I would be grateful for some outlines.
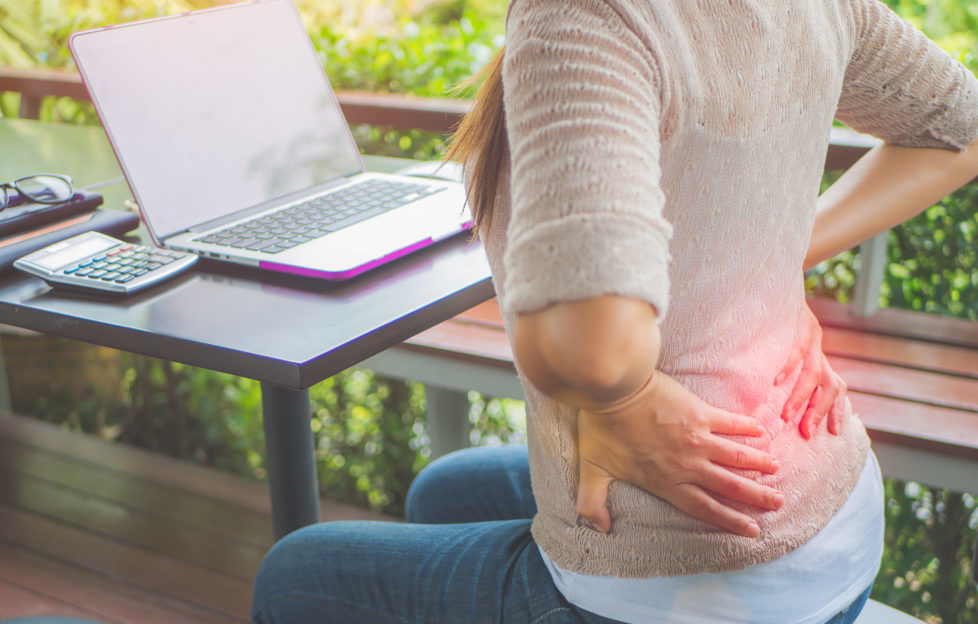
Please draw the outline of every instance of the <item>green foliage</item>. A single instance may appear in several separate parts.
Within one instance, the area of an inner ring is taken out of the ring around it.
[[[214,4],[203,0],[0,0],[0,64],[25,69],[41,66],[52,68],[69,68],[73,67],[66,43],[69,35],[74,31],[150,17],[172,14]]]
[[[118,385],[110,388],[89,388],[79,396],[66,393],[36,397],[29,405],[14,408],[69,429],[95,434],[102,438],[131,444],[177,457],[191,459],[238,474],[260,479],[264,477],[263,443],[260,388],[255,381],[166,361],[120,353],[118,360]]]
[[[892,230],[889,234],[887,268],[880,294],[880,306],[916,310],[978,321],[978,184],[970,184],[953,193],[919,215]],[[815,267],[806,279],[806,286],[817,295],[833,297],[845,303],[851,299],[856,274],[861,265],[858,250],[849,250]],[[826,174],[826,184],[835,178],[837,174]]]
[[[458,21],[446,24],[401,20],[396,34],[364,34],[354,35],[337,31],[331,25],[324,25],[310,34],[327,74],[335,88],[385,92],[408,93],[425,96],[449,97],[457,85],[484,65],[502,43],[501,35],[493,33],[486,23],[478,18],[466,16]]]
[[[316,454],[321,489],[332,498],[398,515],[402,514],[407,488],[417,473],[428,461],[424,413],[424,388],[420,384],[380,379],[368,370],[346,372],[313,387],[310,396],[314,406],[312,426],[316,441]]]
[[[978,70],[978,4],[969,1],[953,0],[883,0],[896,12],[919,28],[940,46],[966,65],[973,71]]]
[[[474,446],[493,446],[503,444],[520,444],[526,442],[526,421],[525,402],[512,399],[491,399],[477,392],[469,392],[470,405],[469,420],[473,427],[470,437],[470,443]]]
[[[924,311],[978,321],[978,217],[978,184],[972,184],[957,191],[923,213],[891,231],[887,274],[880,297],[887,306]]]
[[[395,34],[359,33],[340,32],[330,25],[324,25],[310,34],[334,88],[382,92],[397,92],[430,97],[447,97],[464,94],[455,90],[465,79],[478,71],[502,44],[502,36],[481,19],[467,15],[454,22],[442,23],[401,19]],[[403,132],[381,127],[359,126],[354,129],[354,138],[365,153],[407,157],[424,160],[438,159],[444,151],[445,137],[437,133],[416,130]]]
[[[978,512],[974,496],[929,488],[916,483],[886,479],[885,484],[887,502],[885,548],[880,572],[875,581],[872,595],[875,599],[932,622],[940,621],[944,624],[973,624],[978,621],[978,596],[969,581],[971,549],[975,543]]]

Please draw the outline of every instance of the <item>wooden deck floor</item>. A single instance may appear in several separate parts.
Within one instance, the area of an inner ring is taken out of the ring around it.
[[[167,457],[65,431],[25,417],[0,412],[0,618],[55,614],[88,618],[108,623],[169,624],[222,624],[248,621],[253,577],[273,538],[267,490],[263,485]],[[354,519],[384,519],[376,514],[323,501],[323,520]]]

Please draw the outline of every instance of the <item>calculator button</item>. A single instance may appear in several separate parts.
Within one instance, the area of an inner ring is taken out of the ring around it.
[[[100,279],[108,281],[118,278],[122,274],[112,271],[114,272],[108,272],[101,276]]]
[[[140,268],[140,269],[135,270],[130,274],[136,277],[138,277],[144,275],[149,272],[148,270]]]
[[[132,275],[124,275],[114,280],[117,283],[123,284],[133,280],[136,277]]]
[[[83,267],[76,271],[75,274],[77,276],[86,276],[90,274],[93,270],[93,269],[87,267]]]
[[[88,277],[93,278],[101,278],[106,272],[105,270],[99,269],[95,270],[88,274]]]
[[[154,270],[161,267],[162,265],[158,263],[154,262],[148,262],[150,263],[146,264],[144,268],[148,270]]]
[[[89,260],[79,263],[79,266],[82,267],[87,267],[93,264],[93,262],[92,260]]]
[[[64,275],[65,274],[70,274],[74,273],[80,268],[82,267],[78,266],[73,266],[75,267],[70,267],[63,270]]]
[[[104,261],[107,259],[105,255],[101,255],[92,258],[92,261],[97,262]]]
[[[149,257],[149,260],[152,262],[162,264],[167,264],[175,260],[167,255],[156,254]]]

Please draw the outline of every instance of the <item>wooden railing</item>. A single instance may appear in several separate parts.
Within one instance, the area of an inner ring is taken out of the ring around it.
[[[445,98],[430,98],[398,94],[357,92],[340,90],[335,93],[348,123],[386,126],[401,130],[420,129],[448,134],[452,132],[471,105],[470,101]],[[23,118],[38,119],[44,99],[51,97],[67,97],[86,102],[90,96],[77,73],[32,70],[17,70],[0,68],[0,91],[21,93],[19,116]],[[873,145],[872,140],[852,132],[833,132],[826,163],[826,169],[847,169]]]
[[[396,94],[384,94],[338,90],[336,94],[348,123],[388,126],[403,130],[415,129],[446,133],[452,132],[471,105],[467,101],[443,98],[428,98]],[[45,71],[0,69],[0,92],[15,92],[21,94],[19,113],[20,118],[35,119],[39,117],[44,99],[51,97],[67,97],[82,101],[89,101],[89,95],[78,73]]]

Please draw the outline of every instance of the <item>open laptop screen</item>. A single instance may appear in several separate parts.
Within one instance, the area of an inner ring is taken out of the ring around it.
[[[224,7],[76,34],[71,41],[72,51],[152,234],[160,239],[256,204],[363,170],[360,157],[307,34],[290,0],[268,0]]]

